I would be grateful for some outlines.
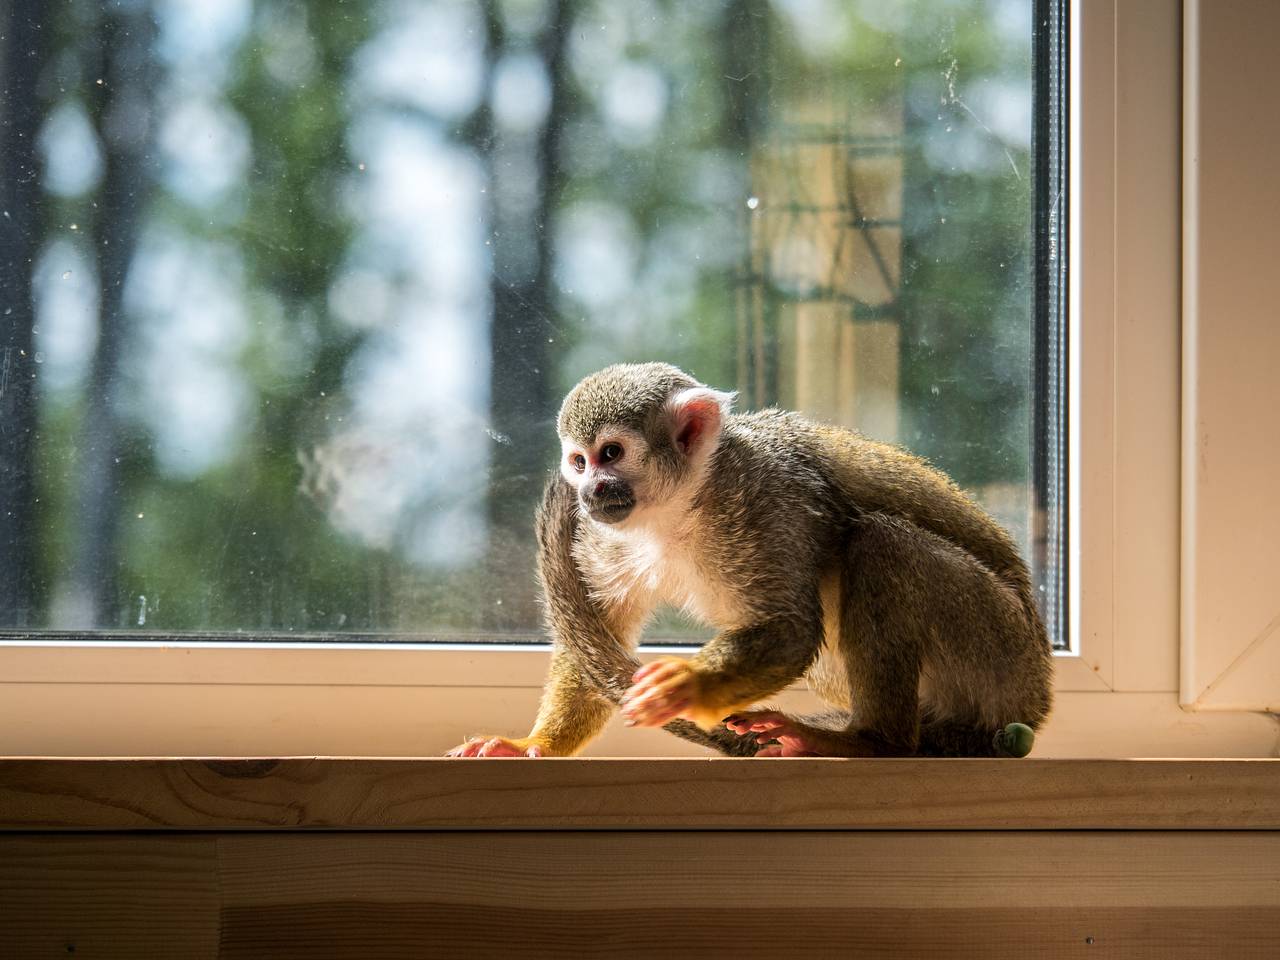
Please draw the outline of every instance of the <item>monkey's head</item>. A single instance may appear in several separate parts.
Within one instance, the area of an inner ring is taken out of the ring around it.
[[[596,521],[614,525],[672,502],[681,491],[694,492],[719,441],[722,426],[734,396],[709,388],[672,365],[657,363],[613,365],[582,380],[565,398],[556,421],[562,446],[561,473],[576,490],[583,511]]]

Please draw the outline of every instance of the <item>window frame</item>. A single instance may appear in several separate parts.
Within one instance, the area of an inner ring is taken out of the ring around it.
[[[1042,753],[1061,755],[1260,755],[1274,750],[1275,725],[1261,714],[1188,715],[1178,707],[1180,510],[1181,6],[1179,0],[1090,0],[1071,9],[1069,430],[1069,649],[1056,654],[1056,715],[1042,735]],[[547,645],[457,644],[364,644],[340,642],[148,641],[102,638],[76,643],[11,630],[0,634],[0,754],[93,755],[430,755],[475,732],[523,733],[532,721],[547,665]],[[589,753],[688,756],[702,752],[659,731],[624,730],[615,722]],[[781,706],[804,705],[809,695],[795,688],[776,699]],[[646,657],[679,648],[645,647]]]
[[[1274,322],[1272,265],[1280,234],[1274,219],[1260,213],[1280,205],[1280,190],[1272,173],[1276,136],[1255,118],[1267,108],[1255,95],[1274,58],[1270,39],[1280,27],[1280,9],[1258,5],[1245,17],[1235,5],[1188,0],[1185,5],[1184,236],[1182,640],[1181,702],[1188,710],[1267,710],[1280,721],[1280,578],[1280,510],[1274,497],[1274,479],[1280,470],[1271,412],[1280,402],[1273,364],[1280,353],[1280,330]]]
[[[1058,690],[1088,692],[1163,692],[1177,690],[1180,512],[1180,450],[1181,28],[1180,5],[1174,0],[1151,0],[1137,5],[1107,0],[1072,5],[1072,35],[1069,389],[1070,652],[1058,659]]]

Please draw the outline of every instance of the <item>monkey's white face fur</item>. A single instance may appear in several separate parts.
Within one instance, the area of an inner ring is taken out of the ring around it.
[[[576,490],[583,513],[593,521],[620,530],[666,526],[686,509],[690,501],[700,488],[734,396],[699,385],[678,391],[650,418],[648,431],[616,423],[603,424],[589,440],[561,435],[561,473]]]

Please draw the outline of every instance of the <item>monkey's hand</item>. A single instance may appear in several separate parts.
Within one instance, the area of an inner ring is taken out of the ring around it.
[[[686,660],[675,657],[662,657],[644,666],[634,674],[631,686],[622,699],[622,711],[628,725],[652,727],[661,726],[673,719],[688,719],[708,731],[721,722],[726,711],[716,704],[707,702],[706,692],[697,668]]]
[[[541,757],[545,755],[545,746],[540,740],[533,738],[510,739],[498,736],[488,737],[481,736],[470,738],[464,743],[448,751],[444,756],[457,758],[496,757]]]

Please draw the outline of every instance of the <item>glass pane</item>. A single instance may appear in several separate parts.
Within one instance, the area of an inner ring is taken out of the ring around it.
[[[3,384],[0,389],[1,629],[194,631],[499,640],[539,639],[531,509],[559,453],[553,423],[560,396],[581,376],[613,361],[662,359],[740,395],[740,407],[786,406],[905,445],[949,472],[1013,532],[1029,557],[1045,558],[1043,504],[1033,492],[1035,203],[1032,3],[1027,0],[731,0],[691,3],[650,0],[397,0],[336,4],[327,0],[126,0],[112,5],[14,0],[0,47],[3,169]],[[665,616],[654,636],[697,637],[697,627]]]

